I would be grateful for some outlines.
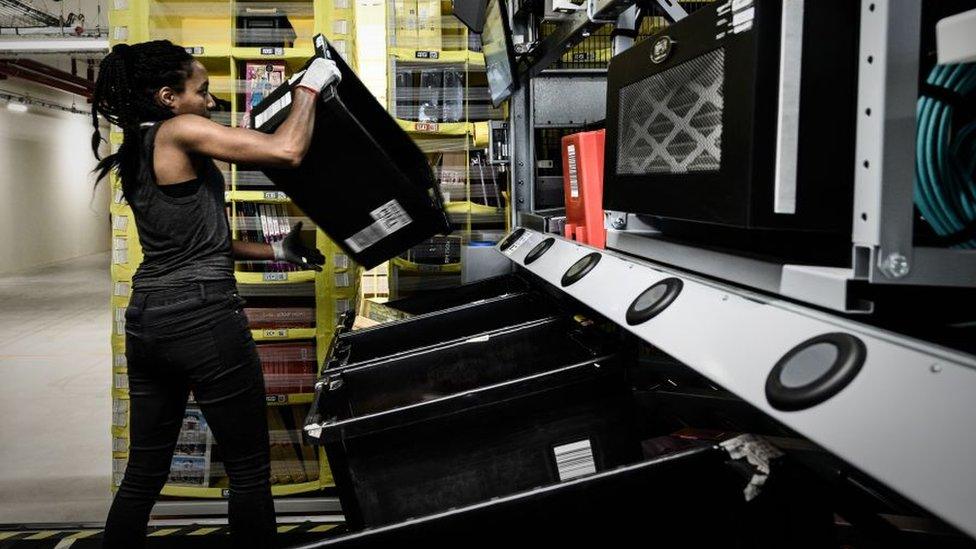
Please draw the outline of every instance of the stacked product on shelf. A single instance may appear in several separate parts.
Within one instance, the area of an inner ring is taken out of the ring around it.
[[[268,397],[268,416],[271,439],[273,494],[283,496],[318,490],[333,485],[326,460],[318,450],[303,443],[300,429],[312,396],[312,384],[340,314],[357,307],[359,267],[321,232],[255,166],[221,165],[227,185],[226,197],[229,220],[234,239],[269,243],[283,238],[298,222],[302,222],[301,239],[319,249],[327,259],[321,272],[297,269],[294,265],[270,261],[237,262],[236,273],[239,289],[248,302],[245,310],[262,362]],[[133,43],[162,38],[183,46],[206,67],[217,108],[211,119],[227,126],[238,126],[254,104],[296,70],[313,54],[311,39],[315,33],[326,33],[334,47],[352,67],[356,67],[354,7],[352,0],[307,0],[292,2],[149,0],[126,0],[114,3],[109,15],[111,43]],[[113,491],[121,482],[128,456],[129,400],[125,352],[125,311],[131,290],[131,278],[143,258],[132,214],[123,197],[118,177],[112,174],[112,202],[113,421]],[[164,495],[191,498],[226,498],[228,483],[219,446],[191,397]],[[110,143],[116,151],[122,140],[121,130],[112,127]]]
[[[455,286],[461,283],[461,248],[475,242],[500,236],[507,227],[507,174],[488,162],[488,120],[503,120],[506,116],[505,108],[492,106],[478,35],[472,33],[452,14],[451,3],[437,0],[399,0],[388,3],[389,71],[388,109],[423,150],[435,172],[452,226],[452,234],[424,242],[390,261],[388,285],[391,298]]]

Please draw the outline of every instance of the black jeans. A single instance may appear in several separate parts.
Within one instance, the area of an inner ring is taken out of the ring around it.
[[[172,457],[182,424],[189,393],[191,389],[221,450],[229,480],[229,520],[233,547],[273,548],[276,524],[270,486],[270,452],[264,382],[260,362],[234,282],[201,284],[183,290],[143,293],[135,290],[126,311],[126,347],[130,400],[130,448],[126,471],[107,518],[103,547],[132,549],[145,546],[149,514],[169,474]]]

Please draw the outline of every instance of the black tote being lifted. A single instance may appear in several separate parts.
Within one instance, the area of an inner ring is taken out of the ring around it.
[[[370,269],[434,235],[448,232],[450,227],[432,170],[422,152],[388,114],[322,35],[316,35],[316,56],[334,59],[342,75],[342,83],[324,90],[316,111],[315,127],[309,150],[300,166],[294,169],[266,168],[262,170],[274,184],[288,195],[294,203],[359,264]],[[262,132],[272,133],[287,117],[291,104],[292,90],[301,78],[293,78],[278,88],[252,110],[253,127]]]

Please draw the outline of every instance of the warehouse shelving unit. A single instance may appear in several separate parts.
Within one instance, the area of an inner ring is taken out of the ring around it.
[[[494,109],[489,100],[484,59],[478,38],[452,15],[451,3],[433,0],[387,2],[389,110],[402,128],[413,137],[434,168],[454,231],[449,235],[432,239],[391,260],[389,266],[389,289],[391,297],[401,297],[419,291],[428,291],[455,286],[461,282],[460,249],[472,241],[497,240],[508,226],[507,173],[488,163],[486,154],[489,138],[489,121],[506,118],[507,108]]]
[[[273,494],[280,497],[319,491],[334,484],[324,454],[302,443],[300,425],[313,396],[311,386],[340,314],[357,306],[360,268],[304,216],[261,172],[244,166],[222,165],[228,187],[225,194],[232,232],[235,237],[262,229],[260,219],[274,218],[281,223],[277,227],[263,226],[264,233],[285,234],[296,221],[304,221],[303,237],[308,245],[314,245],[327,257],[322,272],[289,270],[239,262],[235,274],[241,294],[254,304],[314,311],[302,324],[252,326],[252,334],[261,352],[299,353],[298,361],[309,366],[307,387],[275,391],[265,370],[272,442]],[[264,62],[284,65],[287,77],[313,55],[311,37],[322,32],[352,67],[356,67],[354,4],[352,0],[259,1],[116,0],[109,15],[111,43],[167,39],[188,49],[209,71],[212,95],[230,109],[214,113],[213,120],[231,126],[241,126],[248,88],[247,63]],[[130,208],[125,202],[117,176],[111,176],[113,249],[112,261],[113,361],[113,491],[121,480],[127,459],[129,398],[126,373],[124,312],[131,290],[131,277],[143,258]],[[226,481],[213,481],[213,473],[220,473],[219,450],[210,437],[206,441],[206,471],[192,483],[171,482],[164,487],[163,495],[202,501],[227,497]],[[244,19],[251,17],[277,20],[271,31],[250,29]],[[121,144],[122,135],[115,127],[109,137],[114,150]],[[180,444],[190,437],[186,418]]]

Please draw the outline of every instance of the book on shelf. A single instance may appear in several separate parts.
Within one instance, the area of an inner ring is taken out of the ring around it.
[[[284,239],[292,227],[292,219],[285,204],[269,204],[245,202],[241,202],[236,205],[237,211],[237,219],[236,223],[238,239],[247,242],[256,242],[270,244]],[[284,272],[300,270],[298,266],[286,262],[272,261],[243,261],[238,263],[244,271],[271,272]]]
[[[316,364],[315,345],[311,343],[295,342],[263,344],[257,346],[258,353],[262,364],[267,394],[296,394],[312,392],[315,380]]]
[[[246,307],[244,311],[251,329],[275,329],[298,328],[314,328],[314,308],[310,307]]]
[[[183,423],[174,452],[168,481],[172,484],[207,487],[210,480],[212,437],[205,417],[200,409],[188,406],[184,414]]]
[[[245,64],[245,113],[249,115],[252,108],[260,103],[264,98],[285,81],[285,74],[286,66],[284,62],[276,61],[266,61],[264,62],[249,62]]]

